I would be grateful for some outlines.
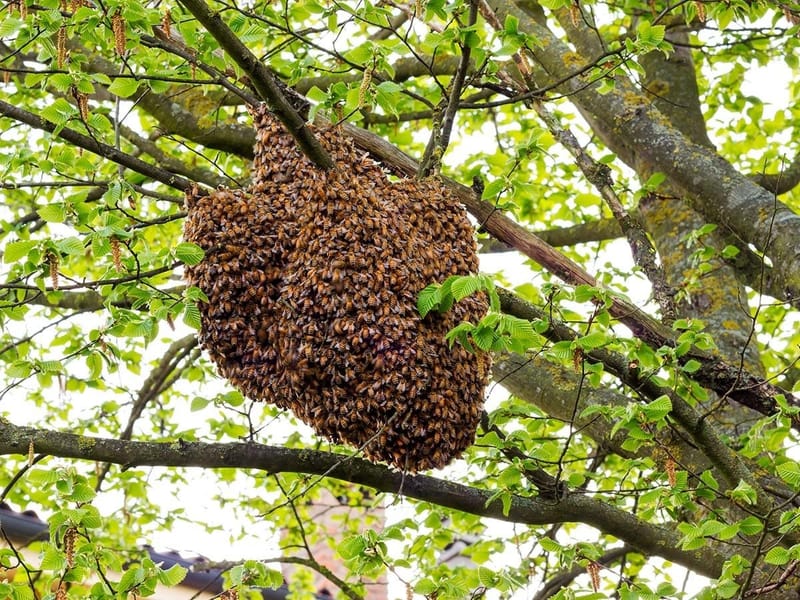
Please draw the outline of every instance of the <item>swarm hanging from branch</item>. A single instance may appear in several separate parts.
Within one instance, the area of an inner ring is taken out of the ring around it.
[[[184,238],[203,247],[207,255],[201,263],[186,270],[187,280],[205,291],[210,301],[201,305],[201,342],[223,375],[249,397],[290,409],[322,436],[362,448],[366,456],[411,471],[444,466],[472,443],[479,419],[490,366],[487,354],[471,354],[459,345],[450,348],[444,338],[447,331],[463,320],[479,320],[488,308],[482,296],[465,298],[444,315],[432,314],[421,320],[416,309],[416,296],[427,284],[478,270],[475,240],[464,210],[437,180],[390,182],[378,164],[357,152],[351,141],[333,127],[316,133],[335,163],[335,169],[317,169],[301,152],[278,120],[262,107],[253,111],[257,134],[252,187],[246,190],[219,189],[206,197],[188,192]]]

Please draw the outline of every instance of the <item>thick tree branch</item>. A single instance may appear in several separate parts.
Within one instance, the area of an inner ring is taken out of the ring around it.
[[[251,443],[221,444],[177,441],[171,442],[139,442],[91,437],[15,425],[0,417],[0,455],[27,455],[32,441],[36,453],[40,454],[118,464],[124,467],[151,466],[254,469],[270,473],[293,472],[330,477],[370,487],[379,491],[403,495],[472,514],[531,525],[571,522],[585,523],[626,542],[644,554],[661,556],[709,577],[719,577],[726,557],[710,549],[700,553],[680,550],[679,536],[671,529],[644,522],[629,512],[611,506],[582,493],[566,493],[556,500],[512,495],[506,511],[492,490],[483,490],[429,476],[405,474],[355,457],[310,450],[302,450]]]
[[[180,0],[184,5],[217,41],[224,50],[250,78],[253,86],[295,139],[302,150],[318,167],[325,169],[332,168],[334,164],[327,152],[305,124],[305,120],[290,103],[268,69],[241,41],[237,36],[224,22],[218,14],[213,12],[202,0]]]

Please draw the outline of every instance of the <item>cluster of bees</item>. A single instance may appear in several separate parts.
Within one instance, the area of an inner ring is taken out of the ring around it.
[[[484,296],[469,296],[444,314],[431,313],[421,320],[416,308],[417,295],[425,286],[453,275],[477,272],[478,263],[473,232],[462,206],[435,180],[390,182],[380,166],[359,151],[336,127],[315,132],[336,163],[335,169],[319,170],[296,147],[294,140],[264,107],[253,111],[257,135],[251,187],[245,190],[220,189],[206,196],[188,193],[184,236],[207,251],[204,261],[185,270],[188,281],[205,291],[209,301],[201,305],[201,342],[222,375],[246,395],[290,410],[322,436],[357,447],[371,460],[385,461],[408,472],[444,466],[473,442],[482,407],[490,367],[488,355],[470,353],[457,344],[450,348],[444,334],[463,320],[479,320],[488,309]]]

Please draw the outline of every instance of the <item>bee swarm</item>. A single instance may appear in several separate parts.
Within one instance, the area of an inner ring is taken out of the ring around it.
[[[204,291],[210,301],[201,304],[201,342],[223,376],[249,397],[289,409],[322,436],[359,447],[369,459],[386,461],[406,471],[443,467],[472,443],[480,416],[490,364],[487,354],[470,354],[458,344],[449,349],[444,334],[462,320],[479,320],[488,310],[484,296],[471,296],[457,303],[446,313],[419,318],[415,301],[420,290],[451,275],[477,272],[478,263],[473,232],[463,209],[438,181],[389,181],[380,166],[359,152],[335,127],[316,132],[337,166],[327,172],[317,168],[297,149],[294,140],[264,107],[253,112],[257,133],[252,187],[245,190],[220,189],[207,196],[188,193],[184,237],[207,251],[203,262],[185,269],[187,280]]]

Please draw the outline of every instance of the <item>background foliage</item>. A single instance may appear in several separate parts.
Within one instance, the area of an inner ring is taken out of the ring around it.
[[[17,569],[0,582],[0,598],[123,598],[177,583],[183,573],[163,570],[137,554],[137,542],[188,523],[208,533],[224,524],[235,559],[241,538],[274,539],[228,573],[228,586],[244,595],[251,585],[278,586],[277,564],[296,555],[319,570],[311,545],[320,541],[337,547],[348,576],[333,579],[343,597],[361,598],[368,583],[390,572],[412,593],[426,598],[797,597],[800,550],[800,471],[796,459],[800,341],[797,310],[800,287],[798,5],[790,2],[733,0],[678,2],[532,0],[379,2],[309,0],[241,3],[14,0],[0,10],[0,148],[3,266],[0,294],[2,394],[0,400],[1,500],[48,515],[51,535],[38,560],[22,559],[15,548],[0,550],[0,566]],[[285,119],[298,118],[280,81],[312,101],[309,118],[333,120],[397,176],[441,172],[473,215],[487,264],[516,267],[431,288],[419,300],[423,313],[481,287],[494,301],[486,320],[453,330],[453,340],[495,351],[495,388],[475,445],[450,470],[428,476],[397,473],[317,439],[285,413],[242,397],[219,380],[195,342],[202,291],[182,285],[181,268],[202,260],[202,250],[181,240],[184,190],[246,186],[254,138],[245,104],[267,98]],[[309,516],[308,502],[327,490],[354,510],[334,539]],[[439,564],[440,550],[468,536],[470,566]],[[384,527],[360,508],[399,504]],[[218,484],[192,493],[197,471],[201,466]],[[290,582],[298,599],[309,592],[307,577]]]

